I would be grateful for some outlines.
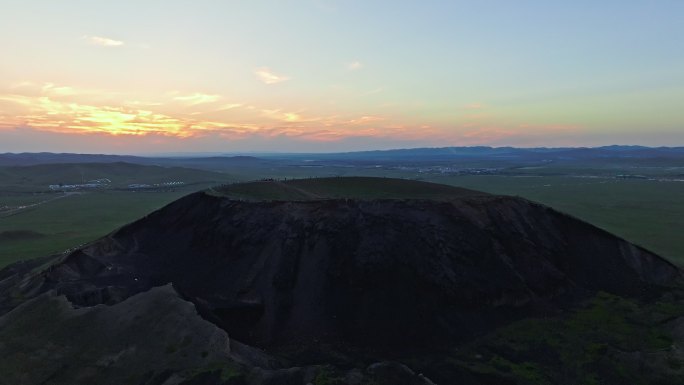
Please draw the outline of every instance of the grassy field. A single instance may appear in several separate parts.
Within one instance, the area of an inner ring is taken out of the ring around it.
[[[684,242],[679,234],[684,227],[684,182],[666,182],[643,179],[616,179],[616,174],[681,175],[682,167],[654,168],[598,167],[593,172],[589,164],[576,170],[548,167],[518,170],[518,175],[485,175],[445,176],[437,174],[422,174],[412,170],[389,169],[380,167],[335,167],[305,168],[288,166],[224,170],[220,173],[175,167],[142,166],[123,163],[95,164],[48,165],[0,168],[0,267],[14,261],[61,251],[95,239],[188,193],[223,183],[266,178],[288,178],[287,183],[261,182],[245,184],[229,184],[214,193],[243,199],[385,198],[396,197],[437,198],[421,195],[421,184],[414,184],[400,194],[389,186],[368,188],[362,177],[341,187],[336,177],[322,181],[309,176],[383,176],[424,180],[497,194],[515,195],[543,203],[596,225],[668,258],[684,266]],[[109,178],[112,182],[109,190],[68,193],[51,192],[46,185],[58,183],[73,183],[96,178]],[[176,180],[188,183],[171,191],[138,192],[126,191],[126,185],[133,183],[160,183]],[[443,194],[457,194],[455,190],[446,189]]]
[[[130,184],[155,184],[169,182],[181,181],[187,184],[211,182],[216,183],[227,180],[237,180],[232,175],[221,173],[177,167],[164,167],[133,164],[120,162],[116,163],[53,164],[0,168],[0,192],[3,196],[12,193],[40,192],[48,190],[49,185],[86,183],[90,181],[104,178],[109,179],[108,188],[126,188]]]
[[[103,236],[117,228],[135,220],[193,191],[187,188],[174,191],[158,192],[107,191],[68,195],[36,207],[23,210],[16,214],[0,218],[0,267],[19,260],[56,253]],[[210,185],[195,185],[196,189],[206,188]]]
[[[456,176],[430,178],[431,181],[493,193],[519,196],[545,204],[584,220],[655,252],[679,264],[684,266],[684,241],[681,237],[684,226],[684,182],[662,182],[638,179],[586,178],[566,176],[520,177],[496,176]]]
[[[303,200],[326,199],[409,199],[449,199],[462,196],[481,195],[481,192],[445,185],[412,180],[405,180],[385,178],[351,177],[342,178],[333,177],[331,178],[312,178],[282,181],[263,181],[228,185],[215,188],[211,190],[214,194],[236,199],[253,200]]]
[[[113,163],[57,164],[0,168],[0,267],[19,260],[56,253],[103,236],[121,226],[137,219],[189,193],[218,184],[237,180],[233,175],[176,167],[147,166],[120,162]],[[51,191],[48,186],[54,184],[77,184],[102,177],[110,181],[105,186],[95,189],[74,189],[62,191]],[[170,182],[184,182],[170,187],[153,187],[136,191],[128,188],[129,184],[146,184],[151,186]]]

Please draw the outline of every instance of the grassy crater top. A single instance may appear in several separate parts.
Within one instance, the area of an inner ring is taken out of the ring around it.
[[[328,199],[421,199],[446,200],[464,197],[488,195],[482,192],[434,183],[403,179],[368,177],[331,177],[327,178],[294,179],[290,180],[265,180],[219,186],[211,189],[207,192],[214,195],[243,200],[291,200],[298,201]]]

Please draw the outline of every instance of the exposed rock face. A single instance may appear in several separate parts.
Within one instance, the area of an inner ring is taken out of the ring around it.
[[[231,338],[261,348],[316,348],[320,346],[361,347],[375,350],[408,351],[454,344],[524,316],[552,314],[599,290],[630,296],[648,295],[681,279],[679,270],[663,259],[592,226],[538,204],[511,197],[485,196],[464,197],[448,201],[406,200],[328,200],[285,202],[242,202],[196,192],[100,240],[69,254],[60,262],[38,274],[4,274],[4,285],[11,281],[13,296],[3,296],[2,303],[7,310],[14,306],[17,292],[27,297],[52,289],[79,306],[117,303],[130,296],[170,282],[188,300],[195,304],[204,318],[227,331]]]

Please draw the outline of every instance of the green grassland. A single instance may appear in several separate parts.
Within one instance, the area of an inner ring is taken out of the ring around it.
[[[83,164],[56,164],[0,168],[0,267],[19,260],[57,253],[96,239],[165,205],[187,194],[218,184],[237,180],[233,175],[176,167],[148,166],[124,163],[87,163]],[[102,188],[53,191],[47,187],[52,184],[78,184],[89,180],[106,178],[112,181]],[[128,184],[161,184],[170,182],[184,182],[180,185],[142,189],[129,189]]]
[[[519,196],[548,205],[558,210],[568,213],[655,252],[681,265],[684,265],[684,241],[681,236],[684,225],[684,182],[670,182],[636,179],[618,179],[610,177],[590,178],[567,176],[533,176],[523,177],[501,176],[457,176],[429,178],[432,181],[497,194],[502,194]]]
[[[47,164],[41,165],[0,168],[0,191],[5,194],[13,192],[39,192],[47,190],[49,185],[88,183],[88,181],[106,178],[110,180],[109,188],[125,188],[130,184],[155,184],[168,182],[181,181],[187,184],[202,182],[215,182],[224,181],[231,178],[228,174],[178,167],[170,167],[150,166],[118,162],[116,163]]]
[[[0,168],[0,267],[17,260],[58,252],[95,239],[188,193],[217,185],[213,193],[239,199],[390,198],[420,198],[431,199],[473,192],[443,187],[437,194],[417,182],[397,187],[392,179],[385,179],[381,185],[369,185],[364,177],[343,180],[339,178],[319,179],[332,176],[374,176],[423,180],[490,193],[519,196],[545,204],[598,226],[662,255],[679,264],[684,264],[684,245],[680,233],[684,226],[684,182],[614,178],[620,174],[679,177],[683,168],[659,164],[627,165],[623,164],[549,165],[510,168],[499,175],[471,175],[453,176],[376,166],[350,167],[297,167],[288,164],[277,166],[225,168],[221,173],[176,167],[143,166],[124,163],[74,164]],[[75,183],[107,177],[112,182],[107,190],[70,193],[54,192],[47,188],[48,184]],[[129,191],[126,187],[134,183],[161,183],[180,180],[187,184],[178,187],[140,192]],[[234,182],[273,177],[279,181],[239,184]],[[5,209],[41,204],[16,211]]]
[[[16,261],[60,252],[72,247],[94,240],[167,204],[193,191],[189,189],[180,189],[175,191],[155,192],[105,191],[70,195],[8,217],[0,218],[0,235],[5,234],[5,237],[0,236],[0,267]],[[196,185],[192,187],[199,189],[209,187],[209,185]]]

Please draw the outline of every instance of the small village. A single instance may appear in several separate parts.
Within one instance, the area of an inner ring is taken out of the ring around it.
[[[75,184],[52,184],[47,187],[52,191],[71,191],[94,190],[117,189],[122,189],[122,187],[113,185],[111,180],[107,178],[101,178],[87,181]],[[181,181],[168,181],[170,182],[154,183],[134,183],[126,185],[124,189],[131,190],[142,190],[163,189],[175,187],[179,187],[185,185],[185,182]]]

